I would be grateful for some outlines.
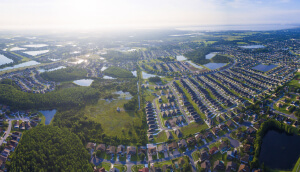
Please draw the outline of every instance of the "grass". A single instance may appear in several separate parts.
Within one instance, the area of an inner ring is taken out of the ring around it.
[[[154,163],[154,167],[160,167],[161,168],[165,165],[172,165],[172,160],[167,160],[169,161],[163,161],[158,163]]]
[[[99,168],[103,168],[101,167],[105,168],[106,171],[109,171],[111,168],[111,164],[106,162],[104,162],[100,163],[101,164],[97,167]]]
[[[142,169],[146,166],[142,165],[133,165],[131,169],[132,172],[138,172],[139,169]]]
[[[164,155],[165,154],[160,152],[158,153],[159,159],[161,159],[165,158]]]
[[[92,120],[101,124],[105,134],[111,136],[126,137],[127,135],[127,131],[131,128],[133,127],[133,122],[137,123],[140,122],[141,124],[141,120],[139,117],[135,112],[131,111],[125,111],[117,112],[117,107],[123,108],[123,105],[129,100],[114,100],[110,102],[106,102],[105,100],[99,100],[97,104],[93,105],[89,105],[84,108],[85,117],[86,116]],[[133,135],[136,133],[132,133]]]
[[[157,97],[153,95],[152,96],[152,92],[148,90],[144,90],[145,101],[148,101],[153,102],[151,101]]]
[[[46,117],[40,112],[38,112],[38,117],[42,119],[41,120],[39,124],[44,125],[45,125],[45,123]]]
[[[116,164],[113,166],[121,171],[119,172],[123,172],[127,171],[127,166],[125,165],[120,164]]]
[[[287,83],[287,86],[295,87],[299,88],[300,86],[300,80],[296,80],[296,79],[300,79],[300,72],[296,72],[295,75],[295,79],[294,79]]]
[[[119,161],[126,161],[126,154],[122,155],[124,156],[119,156]]]
[[[298,172],[300,169],[300,158],[299,158],[294,167],[292,171],[293,172]]]
[[[161,131],[161,132],[157,134],[159,135],[154,136],[154,139],[156,143],[165,142],[168,140],[166,135],[165,131]]]
[[[213,165],[215,161],[220,160],[226,161],[225,160],[227,159],[224,158],[223,160],[223,155],[219,152],[211,156],[210,161],[211,165]]]
[[[182,127],[181,130],[184,136],[188,136],[189,135],[194,134],[203,130],[207,129],[208,127],[205,123],[201,124],[194,122],[191,123],[187,126]]]
[[[195,151],[192,153],[192,157],[194,161],[200,160],[198,159],[200,158],[199,155],[200,152],[199,151]]]

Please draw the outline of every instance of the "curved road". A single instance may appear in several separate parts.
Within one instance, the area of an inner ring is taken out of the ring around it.
[[[1,146],[8,136],[10,134],[12,125],[12,121],[10,119],[9,121],[9,125],[6,131],[5,132],[5,136],[3,137],[1,137],[0,143],[0,147]]]

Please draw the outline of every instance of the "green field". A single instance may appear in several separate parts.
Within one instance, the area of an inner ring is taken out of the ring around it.
[[[119,112],[117,111],[117,107],[120,107],[122,109],[124,104],[128,102],[128,100],[114,100],[110,102],[108,102],[105,100],[99,100],[97,104],[95,105],[89,105],[84,108],[84,112],[87,117],[92,120],[101,124],[105,134],[108,135],[121,137],[127,135],[125,132],[132,128],[133,124],[141,123],[141,121],[134,111],[126,111],[122,110]]]
[[[181,130],[184,136],[186,136],[197,133],[208,128],[208,126],[204,123],[205,124],[201,124],[194,122],[191,123],[187,126],[182,127]]]
[[[161,131],[159,134],[154,137],[154,139],[156,143],[165,142],[168,140],[166,135],[165,131]]]
[[[294,79],[287,83],[288,86],[300,88],[300,79],[299,81],[300,77],[300,72],[297,72],[295,75],[295,79]]]

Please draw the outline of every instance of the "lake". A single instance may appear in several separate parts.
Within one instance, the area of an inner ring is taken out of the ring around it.
[[[228,63],[208,63],[204,65],[202,65],[212,70],[217,69],[226,65]]]
[[[30,44],[28,45],[24,45],[24,47],[37,48],[45,47],[49,45],[45,44]]]
[[[217,54],[219,53],[217,52],[212,52],[208,54],[204,57],[207,59],[211,59],[212,58]]]
[[[26,50],[27,48],[14,47],[9,50],[11,51],[15,51]]]
[[[253,69],[261,71],[266,72],[278,66],[276,65],[272,65],[274,64],[268,65],[266,65],[260,64],[252,68]]]
[[[0,55],[0,65],[9,64],[7,63],[12,63],[13,61],[13,60],[8,58],[5,56],[1,54]]]
[[[284,132],[280,132],[273,130],[269,130],[264,137],[262,142],[260,155],[259,156],[259,162],[262,163],[264,162],[265,165],[273,169],[289,170],[293,168],[294,165],[297,161],[299,157],[300,153],[300,136],[294,135],[288,135]]]
[[[39,51],[24,51],[23,53],[33,56],[35,56],[49,52],[49,50],[41,50]]]
[[[27,61],[29,62],[20,63],[22,64],[15,65],[11,67],[8,67],[1,69],[0,70],[1,71],[9,70],[18,68],[31,66],[36,65],[41,63],[34,61]]]
[[[79,80],[76,80],[72,82],[80,86],[90,86],[94,80],[90,79],[83,79]]]
[[[117,98],[119,99],[122,99],[129,100],[133,97],[129,92],[117,91],[113,93],[116,94],[121,95]]]
[[[248,45],[244,46],[239,46],[239,47],[247,49],[254,49],[265,48],[265,46],[261,45]]]
[[[38,111],[40,112],[45,116],[46,120],[45,121],[45,125],[49,125],[53,118],[56,112],[55,108],[54,110],[48,110]]]
[[[176,56],[176,59],[179,61],[185,61],[187,62],[193,66],[200,69],[203,68],[203,67],[196,64],[191,61],[186,61],[188,59],[186,57],[182,56]]]
[[[145,79],[149,79],[147,78],[158,76],[158,75],[153,74],[149,74],[143,71],[142,72],[142,78]]]

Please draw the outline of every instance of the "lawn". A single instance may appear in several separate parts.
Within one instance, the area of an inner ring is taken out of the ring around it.
[[[138,172],[139,169],[142,169],[146,166],[142,165],[133,165],[131,169],[132,172]]]
[[[125,165],[120,164],[116,164],[113,166],[121,171],[119,172],[123,172],[127,171],[127,166]]]
[[[165,131],[161,131],[161,132],[157,134],[159,135],[154,136],[154,139],[156,143],[165,142],[168,140],[166,135]]]
[[[111,168],[111,164],[106,162],[102,162],[99,166],[96,167],[99,168],[103,168],[101,167],[105,168],[106,171],[109,171]]]
[[[294,167],[293,171],[291,172],[298,172],[300,169],[300,158],[299,158]]]
[[[194,161],[195,161],[199,160],[199,156],[200,152],[199,151],[195,151],[192,153],[192,157]]]
[[[116,111],[117,107],[123,108],[123,105],[129,100],[114,100],[110,102],[108,102],[104,100],[99,100],[97,104],[93,105],[89,105],[84,108],[85,117],[86,116],[92,120],[101,124],[105,134],[111,136],[115,136],[122,137],[126,136],[128,130],[133,127],[133,123],[141,123],[141,120],[139,116],[134,112],[130,111],[130,112],[122,110],[120,112]],[[130,130],[132,131],[134,132],[134,130]]]
[[[208,127],[205,123],[201,124],[194,122],[191,123],[187,126],[182,127],[181,130],[184,136],[188,136],[188,135],[197,133],[208,128]]]
[[[295,79],[294,79],[287,83],[288,86],[300,88],[300,80],[296,80],[296,79],[300,79],[300,72],[296,72],[298,73],[295,73]]]

